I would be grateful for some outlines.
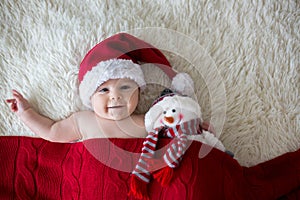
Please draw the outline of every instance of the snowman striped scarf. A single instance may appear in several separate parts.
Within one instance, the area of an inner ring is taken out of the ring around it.
[[[148,134],[143,144],[142,152],[137,164],[132,174],[136,176],[144,182],[149,183],[151,175],[150,171],[150,167],[148,161],[154,157],[155,151],[159,136],[165,137],[174,138],[169,145],[170,145],[167,150],[163,157],[164,161],[169,167],[174,168],[178,166],[181,159],[185,152],[187,148],[187,135],[201,134],[200,125],[200,119],[194,119],[189,121],[179,124],[174,127],[161,127],[157,128],[150,132]]]

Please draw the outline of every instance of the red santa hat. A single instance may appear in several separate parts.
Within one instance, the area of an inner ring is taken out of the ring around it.
[[[104,40],[98,44],[89,51],[81,62],[78,76],[79,80],[79,91],[80,97],[84,105],[91,109],[91,103],[90,98],[99,86],[106,81],[110,79],[128,78],[136,82],[139,86],[141,88],[146,85],[143,73],[140,66],[145,63],[152,63],[156,65],[160,68],[172,79],[176,74],[172,69],[170,63],[162,53],[162,52],[148,43],[133,36],[126,33],[119,33]]]
[[[192,98],[194,95],[194,83],[191,77],[186,73],[178,73],[173,77],[170,89],[168,88],[164,89],[158,98],[152,103],[152,107],[153,106],[157,103],[163,100],[165,97],[174,96],[175,94],[183,96],[187,96]]]

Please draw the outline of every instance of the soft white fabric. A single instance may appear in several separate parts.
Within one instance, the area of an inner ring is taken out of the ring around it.
[[[215,148],[219,149],[221,151],[225,152],[226,150],[226,149],[222,142],[213,134],[207,131],[203,131],[202,134],[196,135],[189,135],[188,138],[190,140],[200,141],[201,142]]]
[[[272,1],[248,0],[211,1],[207,0],[176,0],[172,1],[156,0],[116,0],[106,1],[56,0],[46,1],[32,0],[30,1],[2,1],[0,7],[0,82],[1,109],[0,116],[0,135],[33,135],[9,109],[3,99],[11,97],[11,88],[19,90],[39,112],[54,119],[61,119],[78,110],[83,109],[78,93],[77,81],[78,67],[85,54],[98,42],[120,31],[128,32],[160,47],[170,42],[168,48],[164,48],[163,51],[177,71],[189,73],[194,81],[197,98],[202,109],[204,120],[213,122],[218,131],[218,135],[226,148],[234,153],[237,160],[243,165],[251,166],[300,147],[299,66],[300,33],[299,0]],[[150,85],[142,91],[138,112],[145,112],[162,89],[162,85],[170,86],[170,82],[161,71],[155,71],[153,67],[145,68],[146,74],[145,79]],[[158,27],[161,32],[153,35],[147,27]],[[191,44],[197,44],[203,48],[192,49]],[[173,30],[173,37],[164,33],[168,30]],[[185,42],[181,36],[189,39],[195,42]],[[140,35],[137,29],[144,32]]]
[[[202,114],[201,109],[197,102],[190,97],[184,96],[174,95],[172,96],[167,96],[162,99],[155,104],[149,109],[145,115],[145,121],[146,131],[150,132],[162,126],[168,126],[168,124],[163,124],[165,116],[174,118],[174,122],[170,127],[174,127],[179,124],[195,119],[199,119],[202,124]],[[207,131],[203,131],[201,134],[193,133],[195,135],[187,135],[187,139],[199,141],[208,145],[216,148],[222,151],[226,150],[224,146],[220,140],[213,134]],[[182,115],[182,119],[178,120],[178,114]],[[184,75],[185,79],[189,79],[189,77]],[[190,86],[191,84],[190,80],[189,82]],[[180,76],[184,74],[180,74]],[[176,122],[179,121],[179,123]]]
[[[191,77],[186,73],[178,73],[172,80],[171,84],[171,88],[173,91],[182,95],[186,95],[190,97],[192,97],[195,95],[193,79],[192,81]]]
[[[161,101],[159,101],[155,104],[146,112],[145,117],[145,126],[147,131],[149,132],[157,128],[162,126],[161,122],[164,116],[165,116],[164,111],[170,111],[174,109],[176,112],[176,117],[179,113],[183,114],[183,119],[180,121],[183,122],[189,121],[195,119],[199,119],[201,124],[202,122],[202,114],[201,109],[199,105],[196,101],[189,97],[179,96],[180,95],[176,95],[172,96],[168,96],[164,97]]]
[[[141,69],[140,65],[134,63],[130,60],[120,59],[111,59],[109,60],[103,61],[99,63],[95,66],[89,71],[85,74],[79,86],[79,94],[82,102],[87,108],[92,109],[92,107],[90,99],[93,94],[100,85],[106,81],[110,79],[128,78],[136,82],[140,88],[144,88],[146,84],[144,77],[143,71]]]

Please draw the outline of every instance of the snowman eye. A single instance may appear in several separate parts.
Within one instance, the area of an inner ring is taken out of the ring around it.
[[[175,113],[176,111],[176,109],[172,109],[172,112]]]
[[[166,114],[166,111],[163,111],[163,114]]]

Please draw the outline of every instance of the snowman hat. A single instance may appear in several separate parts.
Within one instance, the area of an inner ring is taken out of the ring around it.
[[[198,118],[202,123],[202,115],[201,108],[197,101],[192,98],[194,94],[193,86],[193,82],[191,78],[188,74],[184,73],[179,73],[172,79],[171,89],[167,88],[163,90],[159,97],[154,101],[151,107],[145,115],[145,126],[147,131],[150,131],[156,128],[160,125],[159,120],[163,116],[163,112],[169,109],[179,109],[180,112],[184,113],[184,121],[187,121]]]

